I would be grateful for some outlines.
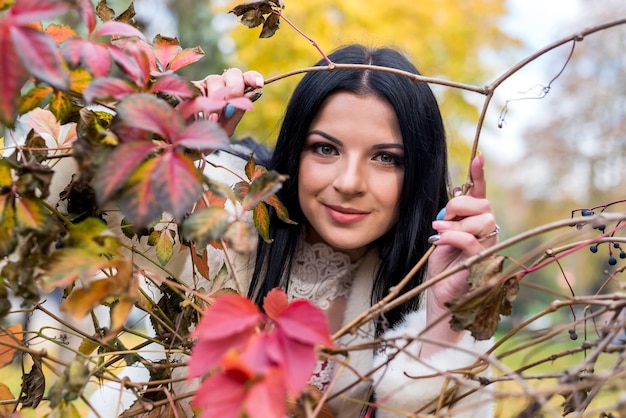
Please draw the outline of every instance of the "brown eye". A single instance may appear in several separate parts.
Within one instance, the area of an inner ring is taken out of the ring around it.
[[[313,151],[321,155],[336,155],[337,153],[336,148],[333,146],[327,143],[317,143],[319,144],[314,144],[312,147]]]

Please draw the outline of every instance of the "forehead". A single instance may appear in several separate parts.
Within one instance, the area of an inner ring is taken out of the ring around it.
[[[403,144],[402,138],[396,114],[390,103],[379,96],[358,94],[344,91],[340,91],[329,96],[324,102],[312,122],[309,130],[319,129],[343,141],[352,138],[358,138],[363,141],[383,141],[387,143]]]

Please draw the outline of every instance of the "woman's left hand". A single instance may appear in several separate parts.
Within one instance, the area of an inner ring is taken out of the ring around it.
[[[478,154],[471,164],[471,170],[473,185],[467,195],[453,197],[446,206],[445,215],[442,220],[433,220],[433,229],[437,231],[438,238],[433,242],[437,247],[429,258],[427,278],[431,278],[454,266],[459,264],[469,257],[474,255],[495,244],[498,240],[498,229],[490,203],[486,198],[486,185],[484,173],[484,158],[482,154]],[[440,319],[449,312],[444,303],[467,293],[469,287],[466,281],[468,270],[463,270],[440,281],[429,288],[427,292],[427,313],[429,322]],[[439,322],[449,330],[448,320]]]

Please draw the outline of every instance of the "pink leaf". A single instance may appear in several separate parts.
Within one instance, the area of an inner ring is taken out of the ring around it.
[[[272,351],[277,358],[281,360],[279,366],[283,368],[285,384],[291,395],[296,396],[306,385],[309,380],[317,362],[317,358],[315,350],[311,345],[300,343],[279,332],[274,332],[272,336],[274,340],[272,346]]]
[[[76,66],[80,63],[82,46],[86,41],[80,38],[74,37],[76,38],[71,38],[63,42],[61,49],[64,57],[67,62],[72,66]]]
[[[247,344],[254,331],[250,330],[246,333],[236,334],[228,337],[216,340],[199,340],[192,349],[191,357],[189,361],[188,371],[188,377],[192,378],[201,376],[215,369],[229,350],[239,351]]]
[[[192,85],[186,80],[174,75],[164,75],[159,77],[149,90],[152,93],[164,93],[182,98],[191,98],[196,92]]]
[[[194,334],[199,340],[214,340],[232,336],[243,332],[250,333],[253,328],[259,325],[263,317],[257,306],[251,300],[239,295],[229,294],[220,297],[206,310],[200,321]]]
[[[107,77],[105,78],[99,78],[90,83],[84,91],[83,96],[87,103],[92,103],[97,98],[111,98],[119,100],[137,91],[134,86],[123,80],[116,78],[111,78]]]
[[[94,7],[91,0],[79,0],[79,6],[80,14],[88,29],[89,33],[93,32],[96,26],[96,15]]]
[[[329,335],[329,329],[325,314],[316,306],[307,300],[301,299],[292,302],[280,314],[275,320],[279,323],[279,328],[286,336],[299,342],[313,346],[322,344],[329,346],[333,345]]]
[[[143,51],[146,58],[147,56],[150,71],[156,71],[156,63],[155,52],[150,44],[146,42],[138,40],[135,38],[120,38],[112,41],[109,47],[117,50],[123,53],[131,48],[134,48]]]
[[[183,50],[176,55],[168,64],[167,69],[172,71],[176,71],[181,68],[196,62],[201,59],[205,55],[201,48],[197,47],[195,48],[188,48]]]
[[[195,122],[186,127],[174,143],[176,145],[183,146],[188,148],[209,151],[226,148],[229,143],[229,138],[221,127],[221,126],[214,122],[207,120],[200,120],[202,121]]]
[[[167,151],[158,158],[158,162],[152,175],[152,188],[155,197],[160,204],[162,209],[169,213],[178,221],[182,221],[184,216],[191,210],[202,194],[203,188],[198,170],[194,165],[190,158],[180,153],[172,151]]]
[[[211,418],[215,417],[232,418],[236,418],[240,417],[240,412],[245,399],[246,391],[245,381],[243,381],[234,373],[218,373],[209,377],[205,380],[197,391],[192,402],[192,406],[201,408],[201,418]]]
[[[81,56],[83,64],[87,67],[95,78],[104,77],[108,75],[110,71],[112,63],[112,58],[105,46],[90,42],[84,42],[81,51]]]
[[[99,203],[103,204],[109,201],[117,191],[121,189],[132,173],[141,163],[155,148],[154,143],[147,141],[134,141],[118,145],[105,160],[95,176],[94,185]]]
[[[245,408],[248,418],[282,418],[286,416],[286,409],[285,405],[286,395],[286,390],[284,384],[282,371],[278,368],[274,368],[267,373],[261,381],[257,382],[250,387],[245,402]]]
[[[178,54],[182,51],[182,49],[177,38],[165,37],[157,34],[153,41],[153,48],[155,56],[160,68],[158,68],[159,72],[163,72],[168,69],[170,61]]]
[[[8,25],[4,21],[0,21],[0,60],[0,97],[0,123],[10,127],[14,126],[14,119],[17,113],[17,106],[20,90],[24,84],[28,79],[28,75],[20,63],[10,38]]]
[[[227,102],[237,108],[240,109],[249,111],[253,109],[253,105],[251,100],[245,97],[234,97],[236,98],[231,98],[227,99]]]
[[[270,342],[269,340],[270,336],[267,332],[259,332],[261,333],[256,333],[250,336],[245,346],[245,350],[241,353],[241,360],[257,375],[262,375],[268,372],[269,369],[277,364],[269,355],[266,348]]]
[[[127,124],[136,128],[141,129],[158,134],[164,139],[169,142],[173,139],[178,137],[183,130],[184,126],[184,122],[180,114],[173,109],[167,102],[150,94],[136,94],[127,97],[121,101],[117,108],[118,116]]]
[[[52,19],[61,13],[70,9],[72,3],[62,0],[17,0],[10,9],[10,16],[16,23],[23,24],[30,23],[36,21],[48,20]]]
[[[12,26],[10,30],[11,36],[18,55],[22,64],[26,70],[40,80],[58,89],[68,89],[70,80],[69,76],[62,64],[57,47],[53,39],[38,30],[27,27]]]
[[[92,38],[96,39],[102,36],[117,36],[136,37],[142,40],[145,40],[145,37],[142,32],[130,25],[125,23],[113,20],[109,20],[94,32]]]
[[[159,202],[155,199],[150,180],[154,172],[157,160],[153,158],[145,161],[135,170],[126,183],[117,200],[118,205],[122,213],[137,230],[144,227],[161,217],[162,211]]]

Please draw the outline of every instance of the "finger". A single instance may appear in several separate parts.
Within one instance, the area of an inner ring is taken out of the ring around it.
[[[264,78],[259,72],[255,71],[247,71],[243,73],[243,77],[245,85],[256,89],[264,87]]]
[[[472,256],[479,253],[485,249],[488,244],[482,242],[475,236],[469,233],[462,231],[451,230],[437,235],[437,239],[431,242],[439,247],[446,246],[450,246],[462,251],[465,255]]]
[[[225,80],[222,76],[216,75],[210,75],[204,79],[205,88],[206,94],[209,97],[213,96],[215,92],[219,91],[220,89],[224,89],[226,86]]]
[[[470,216],[478,215],[484,213],[492,213],[492,209],[490,203],[487,199],[481,199],[466,195],[453,198],[447,204],[445,208],[445,213],[442,219],[447,221],[456,220]]]
[[[492,213],[480,213],[482,214],[464,218],[458,221],[434,221],[432,224],[433,227],[439,234],[444,235],[449,231],[459,231],[467,233],[479,238],[489,235],[496,229],[496,223],[495,218]]]
[[[486,198],[486,184],[484,172],[484,157],[482,153],[478,153],[478,155],[472,160],[470,169],[472,177],[472,182],[473,184],[469,192],[469,195],[478,198]]]
[[[237,68],[230,68],[225,71],[222,76],[225,86],[229,89],[227,93],[225,98],[238,97],[242,96],[244,94],[245,84],[243,74],[241,70]]]

